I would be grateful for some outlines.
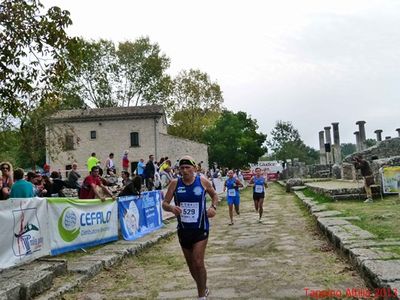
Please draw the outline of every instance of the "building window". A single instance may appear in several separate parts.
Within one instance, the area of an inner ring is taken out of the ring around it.
[[[131,147],[138,147],[139,145],[139,133],[137,132],[131,132],[130,135],[131,143]]]
[[[90,138],[92,139],[96,139],[96,131],[90,131]]]
[[[65,138],[65,150],[74,150],[74,144],[73,135],[66,135]]]

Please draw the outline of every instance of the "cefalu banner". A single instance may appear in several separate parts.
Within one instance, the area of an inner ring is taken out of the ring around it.
[[[87,199],[83,200],[66,198],[47,198],[48,204],[48,209],[49,227],[52,228],[50,235],[51,255],[55,255],[66,252],[89,247],[108,242],[118,240],[118,230],[117,201],[107,200],[103,202],[99,199]]]
[[[383,191],[385,193],[400,193],[400,166],[395,166],[391,167],[385,167],[384,166],[382,175]]]
[[[162,196],[162,191],[151,191],[142,193],[140,196],[129,196],[119,197],[118,204],[119,217],[121,230],[124,240],[134,240],[162,227],[162,210],[161,206]]]
[[[7,268],[16,265],[29,262],[35,259],[50,254],[50,248],[47,218],[46,199],[40,198],[33,198],[21,199],[16,198],[5,201],[0,201],[0,224],[1,228],[0,235],[0,269]]]

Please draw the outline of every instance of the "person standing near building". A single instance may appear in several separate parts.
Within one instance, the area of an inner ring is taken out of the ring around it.
[[[129,164],[130,162],[128,157],[129,151],[127,150],[125,150],[122,158],[122,167],[123,171],[124,171],[128,172],[129,170]]]
[[[69,189],[70,188],[77,189],[79,195],[80,184],[79,186],[78,180],[79,180],[81,176],[78,172],[77,167],[77,163],[73,163],[72,165],[72,169],[69,171],[68,176],[68,180],[67,180]]]
[[[249,184],[253,184],[253,197],[255,208],[255,209],[259,214],[259,222],[260,224],[262,220],[263,208],[263,204],[265,196],[265,188],[267,188],[267,183],[265,179],[266,178],[261,175],[261,170],[258,166],[255,170],[256,175],[252,177]]]
[[[236,178],[234,176],[234,172],[230,169],[227,174],[228,178],[225,182],[224,187],[224,193],[227,189],[227,201],[229,208],[229,213],[230,221],[229,225],[233,225],[234,224],[233,219],[233,205],[235,208],[236,214],[239,215],[240,213],[239,208],[240,200],[240,196],[239,187],[243,187],[242,183]]]
[[[108,158],[107,158],[105,166],[107,175],[111,175],[111,173],[116,174],[116,170],[114,162],[114,154],[112,153],[110,153]]]
[[[375,184],[374,180],[373,173],[369,164],[360,154],[354,157],[353,162],[356,169],[359,169],[364,180],[364,187],[366,192],[367,198],[364,202],[365,203],[373,203],[371,185]]]
[[[155,170],[154,159],[154,155],[149,155],[149,160],[146,164],[145,169],[145,175],[146,179],[145,180],[146,184],[146,188],[149,190],[152,190],[154,186],[154,178]]]
[[[90,173],[92,169],[94,166],[98,166],[100,164],[100,160],[96,158],[96,153],[93,152],[89,158],[88,157],[87,164],[88,172]]]
[[[138,163],[137,165],[137,169],[136,174],[141,178],[142,182],[143,185],[144,179],[144,171],[146,164],[145,165],[144,160],[145,159],[141,158]]]
[[[204,262],[205,251],[208,239],[209,231],[209,219],[216,215],[218,196],[209,181],[204,176],[196,175],[196,164],[191,156],[183,156],[179,162],[179,167],[182,177],[171,181],[168,188],[165,198],[162,204],[163,209],[176,215],[178,222],[178,237],[184,255],[191,274],[196,283],[198,295],[199,299],[206,299],[208,292],[206,285],[207,279],[207,274]],[[206,192],[210,195],[212,203],[207,209],[206,205]],[[173,197],[175,201],[175,205],[170,205]]]

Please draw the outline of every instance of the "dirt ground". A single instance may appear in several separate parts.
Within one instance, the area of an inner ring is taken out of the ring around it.
[[[258,223],[258,217],[254,209],[250,188],[241,193],[241,216],[235,216],[235,224],[229,227],[228,208],[224,202],[220,203],[216,218],[212,220],[212,226],[206,256],[206,263],[210,293],[209,299],[311,299],[309,295],[328,290],[337,294],[340,292],[343,298],[346,294],[346,289],[366,289],[365,284],[352,267],[335,252],[324,237],[317,232],[315,226],[294,195],[285,193],[283,188],[273,184],[268,191],[264,205],[265,211],[262,224]],[[127,259],[119,266],[103,272],[74,292],[64,295],[65,299],[196,299],[196,289],[186,265],[176,237],[175,236],[154,246],[138,256]]]

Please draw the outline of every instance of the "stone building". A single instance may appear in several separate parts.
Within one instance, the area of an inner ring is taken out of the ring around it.
[[[110,152],[114,154],[114,162],[119,172],[122,168],[122,157],[124,150],[129,150],[130,171],[135,170],[137,162],[142,158],[147,161],[150,154],[155,155],[156,160],[168,156],[174,164],[179,157],[186,154],[192,155],[197,162],[204,161],[203,166],[207,168],[208,164],[208,156],[207,145],[169,135],[167,133],[167,121],[163,107],[159,105],[127,107],[118,107],[59,111],[48,119],[46,130],[46,160],[53,170],[68,170],[73,162],[77,162],[79,170],[82,170],[83,176],[87,174],[86,162],[91,153],[95,152],[103,168]]]

